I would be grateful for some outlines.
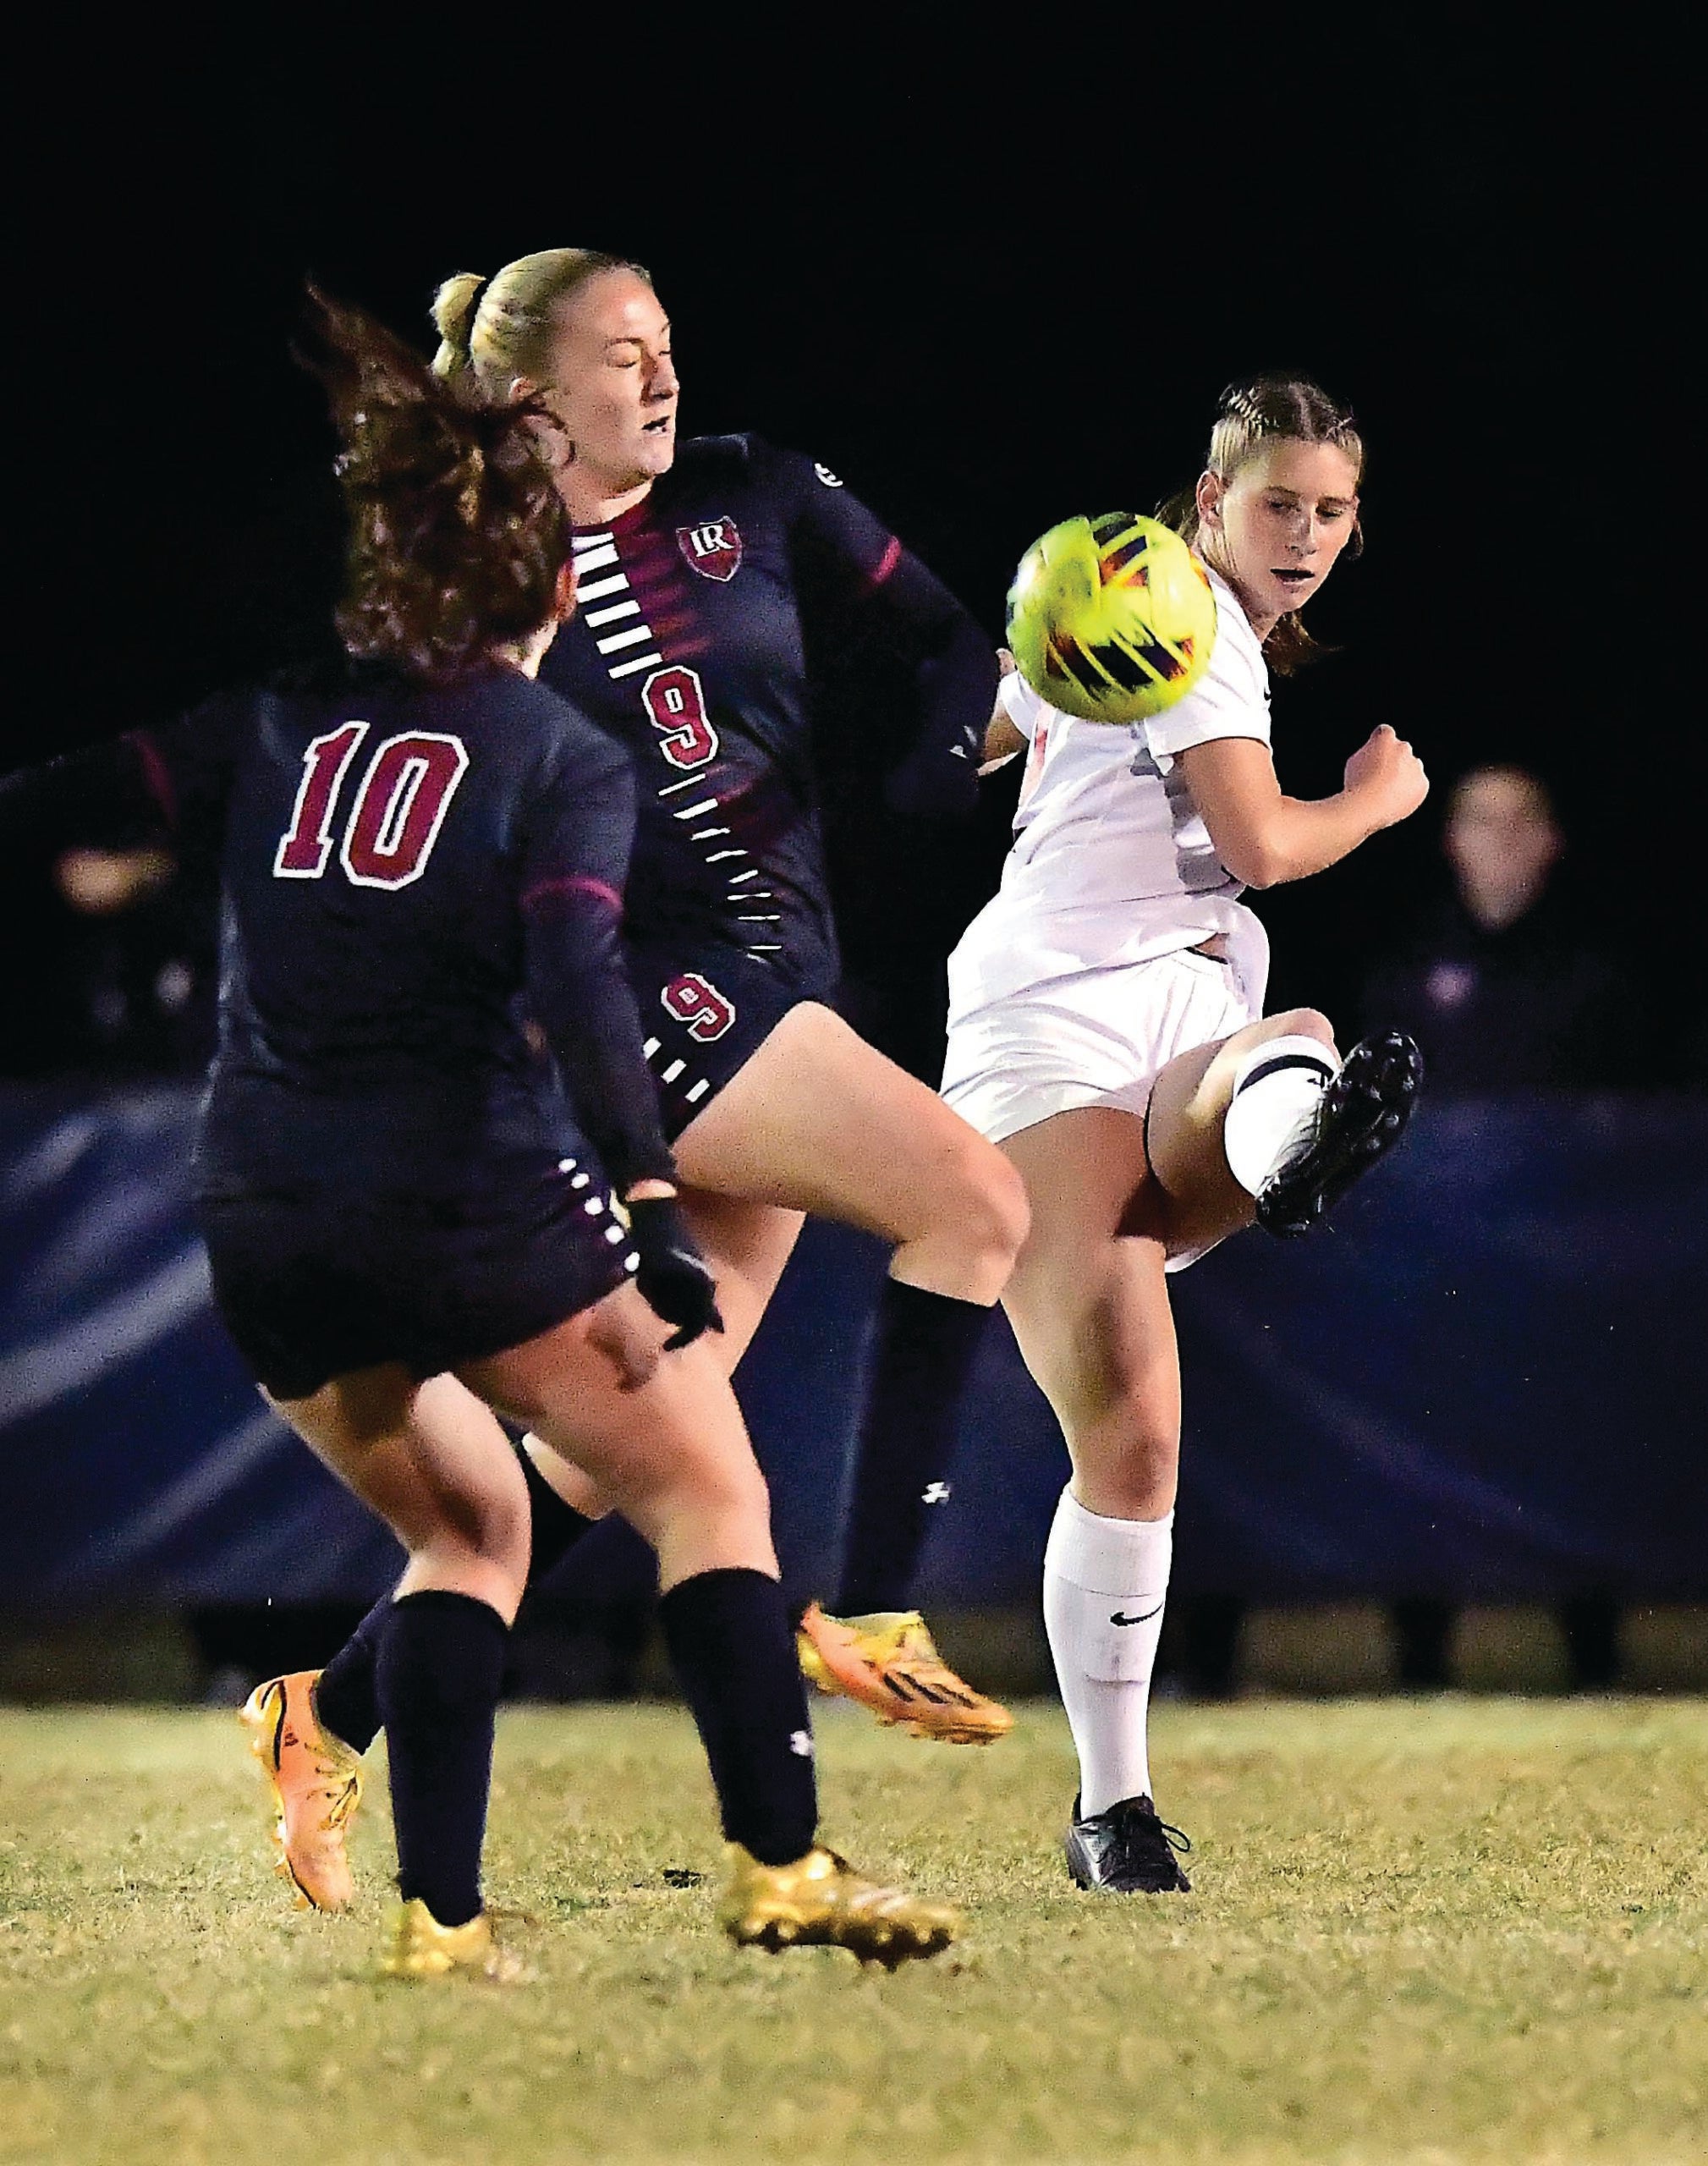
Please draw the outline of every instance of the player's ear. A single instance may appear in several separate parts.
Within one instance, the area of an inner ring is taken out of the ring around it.
[[[1222,478],[1211,470],[1207,470],[1200,476],[1195,491],[1195,502],[1200,524],[1208,528],[1219,531],[1222,525],[1222,501],[1226,490]]]
[[[576,604],[576,587],[574,563],[573,557],[565,561],[558,574],[554,595],[555,621],[561,624],[573,617]]]

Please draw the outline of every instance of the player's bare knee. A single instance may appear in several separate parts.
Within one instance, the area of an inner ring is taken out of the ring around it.
[[[998,1286],[1006,1278],[1027,1239],[1031,1216],[1024,1182],[1017,1169],[997,1148],[970,1132],[959,1144],[938,1203],[939,1228],[934,1229],[934,1245],[952,1240],[968,1262],[999,1272]]]
[[[1334,1026],[1326,1016],[1310,1008],[1299,1008],[1280,1013],[1265,1019],[1266,1032],[1272,1036],[1298,1036],[1315,1038],[1333,1050],[1337,1047]]]

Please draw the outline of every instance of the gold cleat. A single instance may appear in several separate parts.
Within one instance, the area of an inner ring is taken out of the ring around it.
[[[946,1903],[930,1901],[867,1880],[834,1852],[816,1847],[792,1864],[772,1867],[760,1863],[741,1844],[727,1844],[730,1877],[717,1907],[718,1922],[738,1946],[757,1946],[776,1954],[793,1946],[835,1946],[849,1950],[863,1963],[876,1962],[892,1971],[906,1960],[928,1958],[948,1947],[962,1929],[960,1913]]]
[[[387,1943],[378,1965],[382,1976],[407,1980],[426,1980],[462,1972],[498,1985],[525,1982],[530,1974],[519,1957],[497,1943],[487,1912],[482,1911],[464,1924],[453,1927],[441,1927],[423,1899],[417,1898],[399,1904],[391,1919]]]
[[[919,1612],[882,1613],[843,1619],[827,1616],[815,1603],[803,1614],[797,1636],[798,1656],[804,1674],[823,1691],[849,1696],[875,1712],[882,1723],[903,1724],[914,1736],[954,1743],[988,1745],[1013,1728],[1013,1716],[1004,1707],[975,1691],[944,1663]]]
[[[313,1707],[313,1687],[320,1672],[306,1671],[277,1677],[257,1686],[239,1715],[250,1734],[250,1748],[271,1784],[277,1817],[273,1837],[281,1854],[276,1868],[297,1890],[299,1906],[335,1911],[350,1905],[354,1887],[345,1847],[346,1833],[361,1798],[362,1774],[360,1756],[321,1726]]]

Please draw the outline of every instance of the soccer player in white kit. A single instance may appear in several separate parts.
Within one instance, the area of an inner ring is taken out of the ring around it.
[[[1168,1582],[1180,1430],[1180,1377],[1166,1277],[1255,1218],[1279,1234],[1305,1232],[1403,1130],[1421,1076],[1416,1047],[1398,1033],[1365,1042],[1340,1062],[1328,1020],[1310,1009],[1262,1017],[1268,942],[1240,893],[1320,872],[1421,805],[1428,783],[1412,749],[1383,725],[1347,761],[1343,789],[1313,802],[1283,795],[1271,756],[1268,672],[1304,660],[1313,646],[1296,615],[1356,536],[1363,448],[1350,416],[1308,381],[1269,377],[1227,393],[1196,491],[1165,510],[1210,571],[1219,613],[1210,669],[1194,691],[1162,715],[1124,726],[1078,720],[1050,707],[1015,673],[1004,678],[986,750],[991,761],[1025,751],[1026,778],[1001,887],[952,955],[945,1099],[1010,1157],[1027,1184],[1032,1228],[1003,1299],[1026,1363],[1060,1420],[1073,1463],[1044,1560],[1045,1620],[1082,1777],[1066,1844],[1069,1871],[1080,1886],[1125,1893],[1187,1889],[1174,1852],[1190,1846],[1155,1811],[1146,1741],[1149,1691]]]

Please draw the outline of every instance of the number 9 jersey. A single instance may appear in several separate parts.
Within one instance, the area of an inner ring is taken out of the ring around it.
[[[808,645],[821,608],[859,624],[869,610],[916,667],[911,747],[889,778],[892,799],[912,811],[968,810],[997,675],[990,640],[951,594],[826,467],[746,435],[690,440],[642,503],[601,526],[576,530],[577,610],[549,650],[540,674],[632,750],[640,782],[637,826],[623,937],[667,1134],[676,1135],[799,1000],[833,1000],[840,964],[826,877],[810,713]]]

